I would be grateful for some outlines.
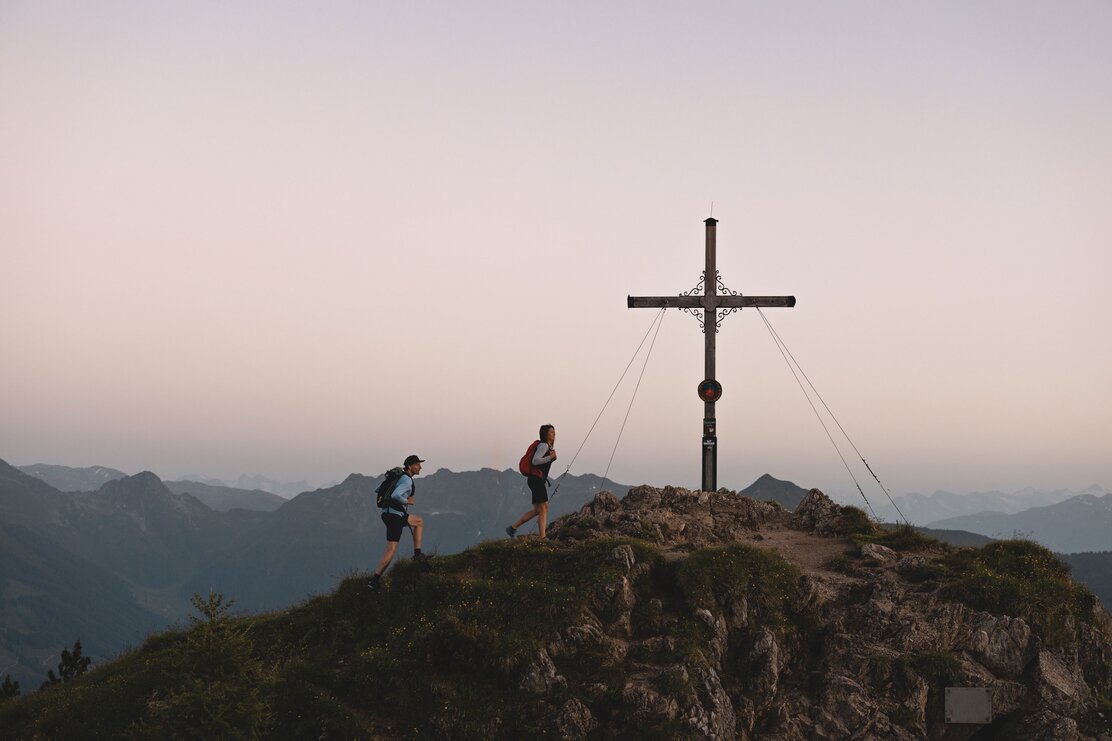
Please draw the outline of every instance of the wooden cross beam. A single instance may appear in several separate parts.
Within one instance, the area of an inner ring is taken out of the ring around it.
[[[728,314],[746,307],[795,307],[795,296],[744,296],[726,289],[716,268],[716,219],[710,217],[704,221],[706,228],[706,252],[705,269],[699,282],[691,291],[675,296],[651,297],[627,297],[627,308],[678,308],[698,316],[698,310],[702,309],[701,325],[705,336],[705,378],[698,388],[698,393],[704,404],[702,448],[702,491],[717,491],[717,441],[714,403],[720,398],[722,389],[715,377],[715,343],[716,335],[722,321]],[[703,285],[703,294],[697,293]]]

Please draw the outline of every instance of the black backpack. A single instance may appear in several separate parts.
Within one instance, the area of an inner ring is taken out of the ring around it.
[[[396,467],[387,471],[384,475],[384,479],[375,490],[376,494],[376,505],[381,508],[388,506],[388,500],[396,485],[401,476],[405,474],[405,469],[401,467]]]

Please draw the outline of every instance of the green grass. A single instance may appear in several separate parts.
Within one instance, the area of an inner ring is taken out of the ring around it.
[[[932,537],[920,533],[914,526],[905,523],[890,527],[882,527],[873,526],[871,530],[860,529],[848,534],[858,547],[867,543],[873,543],[887,547],[898,552],[906,552],[923,551],[935,549],[942,550],[950,550],[950,546]]]
[[[599,539],[560,549],[542,541],[495,541],[457,555],[435,558],[424,564],[403,561],[385,578],[378,594],[366,590],[366,575],[346,579],[333,594],[316,598],[281,613],[236,618],[213,606],[189,630],[155,636],[140,648],[73,681],[0,705],[0,726],[11,729],[8,738],[135,738],[176,737],[313,738],[367,738],[389,734],[405,737],[442,734],[430,726],[432,716],[450,717],[454,738],[485,738],[499,718],[505,727],[527,728],[528,700],[508,691],[526,663],[561,629],[575,623],[598,586],[615,582],[622,566],[610,556],[616,545],[630,545],[639,561],[656,561],[657,552],[636,540]],[[601,658],[586,651],[576,659],[582,674],[606,676]],[[620,691],[621,675],[610,678]],[[392,732],[385,719],[400,723]]]
[[[870,536],[878,532],[878,527],[870,519],[867,513],[855,506],[843,506],[839,519],[834,528],[835,534],[846,536]]]
[[[728,633],[731,656],[742,656],[764,627],[772,630],[799,670],[813,653],[808,641],[820,636],[813,611],[803,608],[799,570],[774,552],[743,545],[691,551],[686,559],[667,562],[655,547],[641,540],[596,538],[565,547],[538,540],[501,540],[420,564],[402,560],[387,576],[379,593],[367,591],[365,574],[345,579],[335,591],[279,613],[234,618],[221,600],[198,600],[199,616],[189,628],[153,636],[142,646],[71,681],[0,704],[0,725],[7,739],[68,738],[434,738],[549,737],[554,729],[538,726],[537,699],[518,687],[522,671],[559,632],[579,623],[587,606],[612,620],[599,595],[625,572],[611,554],[618,545],[629,545],[639,563],[651,565],[633,584],[637,599],[631,619],[635,637],[669,636],[646,655],[613,662],[603,647],[584,646],[555,660],[569,687],[547,699],[558,705],[573,695],[587,704],[603,729],[627,722],[621,690],[642,659],[671,668],[656,680],[657,689],[677,697],[693,691],[677,664],[691,668],[705,653],[714,631],[694,615],[700,607],[725,615],[745,600],[748,623]],[[1026,541],[1002,541],[982,548],[947,551],[930,573],[949,598],[998,614],[1022,615],[1049,644],[1068,638],[1068,619],[1091,620],[1092,594],[1070,581],[1067,568],[1049,551]],[[877,672],[907,683],[921,676],[937,687],[957,675],[956,659],[946,652],[921,652],[889,659]],[[689,732],[685,725],[646,723],[623,728],[627,738],[668,738]],[[722,683],[735,695],[745,694],[750,668],[735,660],[723,668]],[[577,692],[590,683],[600,685],[589,698]]]
[[[1070,578],[1069,569],[1055,554],[1042,546],[1028,540],[1008,540],[991,543],[980,549],[957,549],[946,555],[940,563],[941,575],[945,582],[941,589],[942,596],[994,614],[1024,617],[1035,633],[1051,646],[1060,646],[1072,641],[1074,637],[1069,621],[1093,622],[1092,611],[1097,600],[1090,591]]]
[[[676,576],[678,585],[689,607],[719,611],[744,598],[748,603],[751,622],[782,631],[792,622],[792,607],[800,598],[800,572],[795,566],[774,552],[743,545],[737,545],[724,548],[706,549],[694,553],[679,564]]]
[[[826,560],[823,564],[824,567],[833,571],[847,575],[856,575],[859,571],[856,561],[851,553],[842,553],[834,556]]]

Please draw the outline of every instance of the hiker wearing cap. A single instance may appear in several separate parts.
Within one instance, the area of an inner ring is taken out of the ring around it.
[[[383,573],[389,565],[397,550],[402,531],[406,527],[410,528],[414,544],[414,560],[424,559],[421,549],[421,542],[424,520],[417,515],[408,513],[408,506],[413,504],[415,490],[414,477],[420,473],[423,460],[416,455],[409,455],[404,461],[403,470],[389,495],[384,499],[381,517],[387,529],[387,544],[386,549],[368,585],[373,590],[377,590]]]
[[[538,439],[534,444],[533,453],[526,480],[532,496],[532,509],[526,512],[514,523],[506,528],[506,532],[511,538],[516,536],[516,529],[534,517],[538,517],[538,532],[541,539],[546,537],[547,514],[549,501],[546,486],[549,471],[553,462],[558,458],[554,449],[555,429],[553,425],[547,424],[540,427]],[[526,465],[523,459],[522,466]]]

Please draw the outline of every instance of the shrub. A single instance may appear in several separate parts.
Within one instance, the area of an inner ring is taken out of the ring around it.
[[[868,514],[859,508],[852,506],[846,506],[841,509],[839,520],[834,529],[837,534],[845,536],[862,535],[873,535],[877,529],[876,525],[870,520]]]
[[[934,538],[923,534],[912,525],[905,523],[901,523],[874,538],[872,542],[891,548],[897,551],[917,551],[926,550],[937,547],[946,547],[946,545]]]
[[[695,552],[678,566],[677,582],[688,604],[693,608],[705,608],[728,607],[743,598],[747,601],[752,622],[782,631],[789,625],[789,615],[795,615],[790,607],[800,599],[800,573],[795,566],[774,552],[742,545],[716,549],[707,549]]]
[[[981,549],[963,549],[952,552],[942,562],[952,580],[942,588],[943,596],[992,613],[1023,617],[1031,626],[1033,631],[1051,645],[1062,645],[1072,640],[1071,620],[1091,621],[1096,599],[1090,591],[1070,578],[1068,566],[1049,550],[1026,539],[992,542]]]
[[[848,575],[852,575],[856,574],[858,570],[855,560],[848,554],[843,553],[832,557],[826,560],[823,565],[826,568],[836,572]]]
[[[950,550],[950,546],[932,537],[925,535],[913,526],[904,522],[895,526],[889,525],[877,526],[870,523],[871,530],[860,529],[848,533],[853,541],[859,546],[869,543],[876,543],[900,552],[929,550],[934,549]]]
[[[191,601],[201,617],[190,616],[192,627],[170,654],[169,661],[175,670],[175,681],[154,694],[147,705],[147,712],[129,731],[136,736],[147,738],[179,736],[203,738],[229,737],[264,738],[271,723],[272,714],[264,694],[266,679],[261,663],[256,656],[248,620],[230,617],[231,600],[225,601],[222,595],[210,592],[206,599],[194,594]]]

